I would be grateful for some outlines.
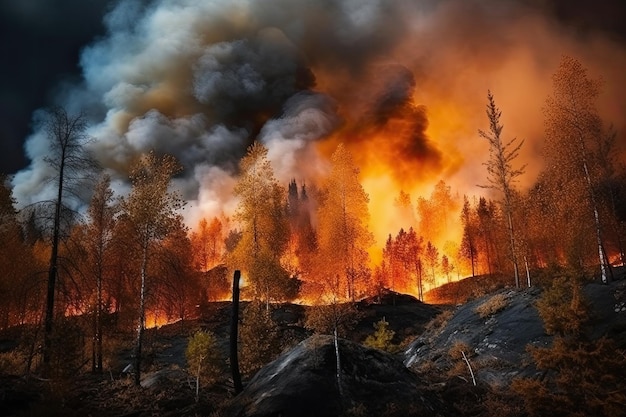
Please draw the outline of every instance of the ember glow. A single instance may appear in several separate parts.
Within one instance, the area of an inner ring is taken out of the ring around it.
[[[477,129],[486,127],[484,104],[487,88],[497,96],[507,134],[527,140],[520,159],[529,166],[520,186],[531,185],[542,165],[538,157],[543,132],[541,109],[550,85],[550,77],[562,54],[573,54],[588,64],[592,75],[602,74],[608,87],[600,105],[607,119],[615,122],[617,132],[624,132],[626,48],[598,32],[582,36],[522,2],[480,1],[355,1],[313,2],[305,0],[231,1],[156,0],[149,2],[129,0],[119,2],[106,18],[108,34],[82,51],[83,80],[58,96],[57,103],[90,113],[91,147],[99,162],[112,177],[118,194],[127,193],[129,164],[150,150],[174,155],[185,167],[174,183],[189,203],[183,214],[192,229],[203,219],[231,217],[237,204],[232,192],[238,173],[237,163],[254,140],[265,144],[277,178],[285,185],[291,180],[314,185],[329,172],[328,159],[339,143],[345,143],[360,168],[362,183],[370,199],[370,227],[377,243],[369,250],[373,268],[380,263],[387,236],[428,221],[417,217],[417,199],[428,199],[439,180],[450,186],[457,205],[442,228],[428,239],[450,258],[456,257],[448,242],[460,243],[462,232],[459,215],[463,195],[485,194],[476,187],[483,183],[487,145],[478,139]],[[53,191],[43,179],[46,168],[42,161],[48,150],[43,132],[36,128],[26,145],[32,164],[13,178],[15,196],[21,206],[50,198]],[[405,215],[394,202],[401,191],[409,194],[415,217]],[[460,273],[468,274],[467,264]]]

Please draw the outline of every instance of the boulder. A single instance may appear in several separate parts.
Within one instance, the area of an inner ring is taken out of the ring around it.
[[[395,357],[379,350],[367,348],[356,343],[339,339],[341,366],[341,396],[336,376],[336,362],[334,342],[331,336],[315,335],[305,340],[263,368],[249,381],[244,390],[225,407],[224,415],[236,417],[266,417],[275,416],[290,417],[355,415],[370,416],[405,416],[436,415],[435,411],[444,407],[438,396],[427,390],[419,377],[410,371]]]

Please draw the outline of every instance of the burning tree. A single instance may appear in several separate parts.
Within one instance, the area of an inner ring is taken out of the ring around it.
[[[383,261],[385,265],[385,284],[393,291],[409,291],[412,287],[414,283],[417,287],[418,296],[422,301],[423,297],[422,267],[423,245],[423,237],[417,235],[412,226],[407,233],[401,228],[394,240],[390,234],[383,249]]]
[[[373,237],[367,227],[369,216],[368,204],[369,198],[365,192],[359,180],[359,169],[355,166],[352,156],[341,143],[331,157],[332,168],[323,188],[322,202],[318,211],[319,257],[320,255],[319,269],[320,275],[332,280],[337,275],[341,277],[337,290],[337,297],[354,300],[357,294],[357,282],[368,276],[368,264],[369,256],[367,250],[373,243]]]
[[[600,92],[600,81],[590,79],[585,68],[576,59],[564,56],[553,78],[553,95],[549,96],[544,109],[545,115],[547,166],[550,173],[549,178],[558,184],[556,188],[580,200],[581,204],[571,205],[571,198],[563,200],[574,208],[580,207],[588,213],[581,220],[581,224],[590,224],[584,218],[593,219],[593,226],[602,282],[607,283],[607,262],[604,250],[600,213],[600,202],[596,192],[602,171],[598,163],[603,139],[607,136],[595,106],[595,102]]]
[[[464,228],[460,251],[464,257],[470,260],[472,277],[475,277],[475,263],[477,255],[476,240],[477,233],[476,216],[472,209],[468,198],[464,195],[464,202],[461,214],[461,220]]]
[[[254,298],[263,300],[268,310],[270,301],[294,297],[294,287],[287,272],[281,265],[281,259],[289,239],[289,227],[284,207],[284,191],[275,179],[272,167],[267,157],[267,150],[261,143],[254,143],[240,163],[241,175],[235,187],[235,193],[240,199],[235,218],[241,225],[242,236],[229,257],[229,263],[232,269],[240,268],[246,271],[253,291]]]
[[[437,248],[428,240],[424,253],[426,264],[429,268],[431,273],[430,277],[431,285],[435,287],[437,283],[436,280],[436,270],[439,265],[439,252]]]
[[[219,263],[221,259],[224,245],[223,226],[222,222],[215,216],[210,223],[205,219],[201,219],[198,225],[197,231],[192,233],[190,237],[194,252],[195,264],[195,268],[203,272],[208,271]]]
[[[490,123],[489,132],[479,130],[479,135],[488,141],[490,159],[484,164],[487,168],[487,180],[489,184],[482,187],[498,190],[502,195],[502,202],[503,212],[506,218],[509,235],[509,244],[510,254],[513,264],[516,288],[520,287],[519,273],[515,240],[515,230],[513,222],[513,196],[514,190],[513,185],[517,178],[524,173],[525,166],[515,169],[512,164],[517,157],[524,141],[518,141],[514,138],[508,142],[504,143],[501,137],[503,126],[500,122],[501,112],[496,106],[493,94],[489,90],[487,96],[488,101],[486,113]]]
[[[13,206],[14,202],[11,191],[4,176],[0,174],[0,263],[2,270],[0,277],[0,330],[35,319],[31,315],[40,316],[43,288],[35,272],[44,267],[35,255],[33,248],[25,241],[18,215]]]

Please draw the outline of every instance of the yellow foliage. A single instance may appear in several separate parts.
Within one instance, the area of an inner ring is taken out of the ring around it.
[[[393,352],[398,348],[392,342],[395,333],[393,330],[389,330],[388,327],[389,324],[384,318],[374,324],[375,331],[373,335],[370,335],[365,339],[364,344],[365,346],[389,352]]]

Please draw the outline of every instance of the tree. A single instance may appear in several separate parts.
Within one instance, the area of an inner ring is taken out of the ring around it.
[[[444,255],[442,255],[441,264],[441,269],[445,276],[446,276],[448,283],[450,282],[450,273],[453,271],[454,267],[450,262],[448,256]]]
[[[423,291],[421,279],[421,255],[423,243],[423,238],[418,236],[412,227],[407,232],[401,229],[394,239],[390,234],[383,249],[383,260],[385,264],[386,280],[387,287],[393,291],[407,291],[417,281],[418,293],[421,300]]]
[[[318,272],[330,282],[334,281],[336,276],[340,277],[336,291],[336,296],[341,299],[346,297],[354,301],[357,293],[356,283],[369,275],[368,266],[369,256],[367,250],[373,243],[373,236],[368,229],[369,213],[368,205],[369,199],[359,180],[359,170],[355,165],[351,154],[341,143],[331,157],[332,169],[324,183],[323,192],[323,200],[318,209],[319,263]]]
[[[156,257],[155,262],[158,273],[158,277],[154,281],[158,288],[153,299],[153,310],[159,310],[164,313],[168,319],[179,319],[182,326],[185,319],[196,310],[196,306],[202,301],[202,292],[199,280],[199,273],[194,269],[192,247],[186,228],[181,218],[177,218],[172,224],[168,234],[162,241],[155,251]]]
[[[196,404],[199,400],[199,393],[201,381],[207,384],[213,383],[216,379],[220,371],[218,364],[220,359],[220,355],[216,337],[212,332],[198,331],[189,338],[187,347],[185,351],[185,355],[189,369],[193,372],[196,378],[195,397]]]
[[[312,269],[312,265],[315,253],[317,250],[317,238],[315,230],[311,223],[311,203],[306,185],[304,183],[299,190],[296,181],[292,180],[289,184],[288,188],[287,205],[286,209],[290,227],[290,237],[287,249],[283,257],[283,264],[292,276],[299,276],[307,273]],[[315,194],[315,187],[313,191]]]
[[[414,229],[410,228],[407,238],[408,242],[408,246],[407,255],[411,260],[413,267],[413,272],[416,278],[418,293],[418,297],[420,301],[424,301],[423,278],[423,264],[422,260],[424,247],[424,240],[422,236],[418,236]]]
[[[475,241],[476,239],[476,226],[475,217],[468,199],[465,195],[461,216],[462,223],[464,228],[460,251],[464,257],[470,260],[471,266],[472,277],[475,277],[475,262],[477,250]]]
[[[103,302],[103,283],[106,269],[110,266],[111,259],[110,254],[113,236],[113,231],[115,223],[115,216],[119,207],[113,203],[113,192],[110,187],[110,179],[109,175],[104,175],[96,186],[88,210],[88,214],[90,221],[87,226],[87,252],[91,260],[91,272],[95,281],[95,304],[93,310],[93,317],[92,372],[102,372],[102,324]]]
[[[431,276],[432,284],[436,286],[436,277],[435,273],[436,269],[439,264],[439,252],[437,248],[428,240],[425,250],[425,260],[431,271]]]
[[[223,224],[217,217],[213,217],[210,223],[204,218],[200,220],[196,231],[191,234],[191,243],[193,247],[195,262],[197,269],[203,272],[206,272],[218,264],[221,258],[224,244],[223,228]]]
[[[608,282],[606,255],[604,251],[599,202],[597,197],[596,188],[601,171],[598,165],[600,148],[606,134],[596,108],[595,102],[600,93],[600,82],[590,79],[581,63],[572,57],[564,56],[557,70],[553,76],[553,94],[547,98],[544,109],[545,119],[547,166],[553,176],[562,182],[562,186],[572,193],[577,193],[577,200],[583,195],[583,202],[593,219],[594,231],[602,282]]]
[[[333,301],[327,304],[314,306],[307,312],[305,322],[305,327],[321,334],[332,334],[335,352],[336,368],[336,378],[340,395],[343,395],[343,391],[341,379],[341,362],[339,348],[339,337],[345,337],[348,331],[352,329],[357,324],[360,314],[356,308],[354,303],[338,303],[337,298],[333,297]]]
[[[491,200],[487,201],[484,197],[480,197],[476,209],[476,214],[475,218],[477,221],[476,230],[477,236],[482,238],[481,244],[482,250],[486,258],[488,273],[492,274],[494,265],[498,271],[499,259],[500,258],[496,243],[498,220],[496,204]]]
[[[489,184],[482,187],[498,190],[502,195],[503,212],[506,217],[509,234],[509,247],[514,269],[515,284],[518,289],[520,284],[517,255],[515,240],[515,228],[513,222],[513,186],[516,178],[524,173],[525,166],[515,169],[512,162],[519,156],[519,151],[523,144],[524,140],[518,142],[516,138],[504,143],[501,137],[503,126],[500,122],[501,112],[496,106],[493,94],[489,90],[487,96],[488,101],[486,113],[491,127],[488,132],[479,129],[479,136],[487,140],[489,144],[489,160],[484,164],[487,168],[487,180]]]
[[[444,180],[440,180],[435,186],[430,198],[432,207],[437,208],[433,214],[436,216],[436,220],[438,233],[436,238],[440,238],[442,234],[446,236],[450,222],[450,214],[458,209],[458,202],[453,197],[451,193],[451,187],[445,184]]]
[[[450,186],[447,186],[443,180],[440,180],[435,186],[428,200],[420,196],[417,201],[417,210],[419,217],[419,226],[420,234],[427,240],[429,240],[435,244],[442,244],[447,234],[448,228],[451,223],[450,219],[450,215],[458,209],[458,201],[452,196]]]
[[[132,186],[131,194],[121,200],[121,206],[124,218],[128,225],[132,229],[136,244],[140,253],[140,269],[139,318],[137,328],[137,334],[135,348],[135,384],[139,386],[143,335],[145,327],[145,316],[146,296],[149,264],[156,244],[168,234],[180,216],[177,212],[185,205],[178,193],[168,190],[171,178],[175,174],[181,169],[174,157],[167,155],[160,157],[151,152],[142,157],[132,169],[130,175]]]
[[[396,291],[395,281],[397,274],[398,261],[397,258],[396,243],[390,233],[383,249],[383,259],[386,267],[385,272],[387,272],[386,283],[388,287],[391,291]]]
[[[388,329],[389,324],[384,317],[379,321],[374,324],[375,333],[366,337],[364,344],[365,346],[393,353],[397,348],[392,342],[392,340],[395,334],[393,330]]]
[[[278,327],[271,317],[270,311],[265,308],[264,304],[258,301],[253,301],[244,309],[242,323],[239,334],[241,340],[240,347],[239,363],[244,374],[250,376],[266,364],[275,359],[281,350],[281,339]]]
[[[289,236],[289,227],[284,207],[284,191],[276,181],[271,165],[267,157],[267,150],[261,143],[254,143],[240,163],[241,173],[234,190],[236,196],[240,198],[235,218],[241,225],[242,236],[234,250],[230,255],[229,262],[232,269],[242,269],[248,273],[248,281],[252,288],[254,298],[264,300],[268,311],[270,300],[283,300],[289,296],[285,291],[289,286],[289,275],[281,264],[281,257],[285,251]]]
[[[36,322],[32,316],[40,317],[41,307],[40,303],[43,299],[43,289],[40,283],[42,280],[36,275],[37,271],[44,269],[41,261],[34,256],[33,249],[25,240],[19,216],[14,207],[14,201],[11,190],[4,175],[0,175],[0,264],[2,268],[0,275],[0,329],[5,329],[12,326],[23,324],[27,321]]]
[[[545,288],[537,304],[537,310],[544,323],[546,333],[554,335],[551,346],[529,346],[528,350],[536,367],[542,374],[541,378],[517,378],[512,385],[513,390],[523,398],[527,415],[533,416],[554,415],[564,416],[583,415],[621,416],[623,412],[623,405],[626,400],[626,383],[623,376],[626,371],[626,358],[623,351],[611,337],[590,338],[592,324],[590,320],[593,316],[592,304],[586,299],[580,276],[556,275],[549,287]]]
[[[44,338],[43,359],[44,371],[48,372],[51,356],[53,327],[55,308],[55,295],[58,270],[58,262],[59,244],[62,237],[62,223],[67,212],[65,205],[71,192],[76,191],[76,187],[85,177],[86,172],[93,168],[93,162],[87,155],[85,145],[88,137],[85,131],[87,127],[86,118],[82,113],[71,115],[62,107],[54,107],[47,112],[44,127],[49,143],[49,152],[45,160],[53,173],[53,179],[56,184],[56,196],[52,203],[54,212],[52,219],[51,251],[48,272],[46,307],[44,323]]]

